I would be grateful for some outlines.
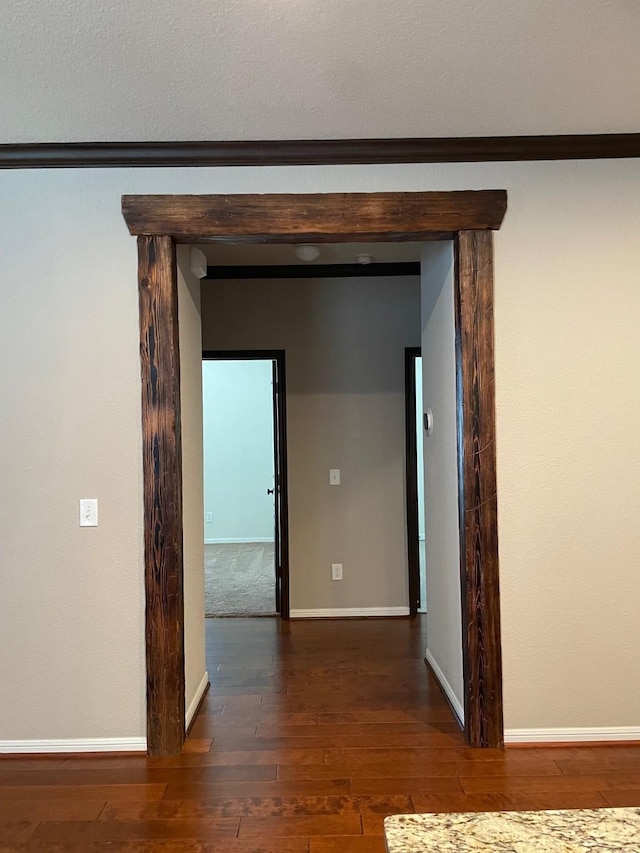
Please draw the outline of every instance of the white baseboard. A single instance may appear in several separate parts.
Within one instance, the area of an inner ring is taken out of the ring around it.
[[[526,729],[505,729],[504,738],[506,744],[525,743],[555,743],[613,741],[640,741],[640,727],[578,727],[574,728],[548,728]]]
[[[199,706],[201,700],[209,684],[209,678],[208,673],[206,670],[185,713],[185,724],[187,729],[188,729]]]
[[[212,544],[241,544],[264,543],[274,543],[274,537],[249,537],[247,538],[205,538],[204,543],[205,545]]]
[[[363,617],[408,616],[410,612],[408,607],[370,607],[368,608],[339,608],[317,609],[291,609],[290,614],[290,618],[338,618]]]
[[[435,675],[447,697],[461,725],[464,725],[464,709],[454,692],[452,688],[438,664],[429,649],[426,649],[425,655],[430,667]]]
[[[146,737],[131,737],[129,738],[101,738],[67,739],[15,740],[8,740],[0,741],[0,753],[8,754],[13,753],[78,753],[146,751],[147,747]]]

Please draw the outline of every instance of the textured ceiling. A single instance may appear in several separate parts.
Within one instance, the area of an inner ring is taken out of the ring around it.
[[[640,0],[347,0],[45,0],[1,0],[0,11],[0,142],[268,139],[640,132]]]

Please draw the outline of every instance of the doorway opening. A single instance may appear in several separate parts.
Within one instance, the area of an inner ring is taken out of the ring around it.
[[[287,485],[285,351],[204,351],[202,364],[203,382],[203,417],[205,549],[205,617],[289,615],[288,528],[288,496]]]
[[[405,348],[405,420],[407,535],[410,610],[411,616],[427,613],[427,603],[425,523],[424,446],[424,431],[422,357],[420,347]]]
[[[203,353],[202,371],[203,389],[203,464],[205,547],[205,617],[282,615],[282,591],[288,548],[284,539],[288,526],[282,516],[287,514],[287,491],[283,468],[286,464],[286,429],[277,428],[285,424],[284,352],[208,352]]]
[[[457,454],[462,647],[465,733],[469,745],[486,748],[503,746],[502,691],[498,563],[493,336],[493,231],[500,227],[506,208],[506,192],[499,190],[450,192],[172,196],[123,196],[123,212],[131,234],[138,237],[144,489],[148,751],[158,756],[179,753],[184,741],[184,615],[183,598],[180,399],[180,371],[178,343],[176,242],[321,243],[388,240],[453,241],[451,308],[455,325],[454,363]]]

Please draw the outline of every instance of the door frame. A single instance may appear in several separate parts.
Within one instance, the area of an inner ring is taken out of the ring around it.
[[[184,627],[182,543],[182,491],[176,243],[238,242],[275,243],[454,240],[454,266],[460,553],[465,737],[472,747],[499,747],[503,745],[502,683],[498,562],[495,419],[493,291],[493,230],[499,229],[506,211],[507,197],[505,190],[472,191],[238,195],[123,195],[122,211],[131,235],[137,236],[141,355],[145,572],[145,633],[147,676],[147,741],[149,755],[179,754],[184,741]]]
[[[421,603],[420,598],[419,526],[417,451],[417,415],[415,386],[416,380],[416,358],[421,356],[421,347],[406,347],[405,352],[405,447],[406,461],[405,465],[406,509],[409,602],[410,614],[413,618],[417,614]]]
[[[286,350],[203,350],[201,359],[214,361],[245,360],[265,360],[276,362],[279,388],[273,390],[274,398],[278,407],[278,430],[276,435],[276,424],[274,419],[274,442],[278,443],[281,461],[280,472],[274,467],[275,488],[279,488],[281,505],[280,514],[280,530],[282,558],[279,614],[285,620],[290,619],[289,544],[287,444],[286,407]],[[278,555],[274,553],[276,575]],[[274,495],[274,503],[278,497]]]

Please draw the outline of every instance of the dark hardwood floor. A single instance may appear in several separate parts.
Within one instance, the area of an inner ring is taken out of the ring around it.
[[[404,619],[284,622],[269,618],[207,620],[207,651],[211,688],[180,757],[150,760],[143,756],[8,757],[0,761],[0,851],[95,851],[219,853],[382,853],[384,816],[404,812],[640,806],[640,745],[508,749],[504,751],[467,749],[443,696],[424,665],[424,621]]]

